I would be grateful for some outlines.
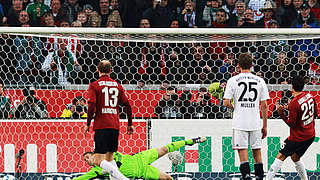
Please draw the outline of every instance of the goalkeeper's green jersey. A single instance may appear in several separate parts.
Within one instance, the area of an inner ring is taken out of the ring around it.
[[[124,176],[132,178],[139,178],[143,177],[149,179],[159,179],[159,170],[156,168],[149,165],[151,163],[155,161],[158,157],[158,153],[156,149],[150,149],[152,150],[143,151],[139,153],[132,155],[127,155],[117,152],[114,153],[114,159],[116,162],[119,168],[119,170]],[[87,173],[86,174],[76,178],[73,180],[81,180],[88,179],[101,178],[102,173],[104,177],[110,176],[107,174],[103,174],[102,172],[102,168],[97,166],[95,166]],[[96,176],[100,175],[100,177]]]

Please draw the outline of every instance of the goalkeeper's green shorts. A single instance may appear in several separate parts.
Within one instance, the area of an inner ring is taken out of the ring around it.
[[[130,177],[134,177],[148,179],[159,179],[160,175],[159,169],[149,165],[153,162],[158,159],[158,150],[156,149],[149,149],[151,150],[143,151],[141,152],[129,157],[125,156],[122,161],[122,166],[121,164],[120,170],[125,176]]]

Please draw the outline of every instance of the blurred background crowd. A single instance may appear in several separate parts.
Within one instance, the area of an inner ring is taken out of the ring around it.
[[[55,89],[68,85],[87,85],[98,77],[96,70],[97,65],[100,60],[105,58],[110,60],[113,66],[112,78],[123,84],[133,85],[138,89],[144,90],[146,85],[161,85],[166,92],[163,96],[155,99],[158,103],[152,105],[153,111],[157,117],[166,118],[214,118],[231,117],[230,113],[222,106],[221,101],[226,80],[240,72],[237,66],[237,58],[240,53],[245,52],[252,54],[254,61],[252,72],[261,77],[269,84],[289,84],[291,76],[300,75],[305,77],[306,84],[319,85],[320,72],[319,39],[289,40],[272,40],[260,41],[208,42],[190,43],[152,42],[147,39],[143,42],[127,42],[89,39],[85,40],[79,39],[77,34],[65,36],[55,35],[49,36],[0,34],[0,78],[2,86],[15,87],[23,87],[30,85],[37,88],[44,86]],[[320,27],[320,5],[318,0],[141,0],[0,0],[0,26],[19,27],[71,27],[130,28],[134,27],[145,28],[314,28]],[[55,117],[69,118],[74,117],[85,117],[85,99],[79,97],[67,103]],[[42,101],[31,98],[30,93],[21,102],[28,102],[34,110],[34,115],[14,113],[10,110],[12,117],[46,118],[48,113]],[[167,86],[171,84],[179,85],[192,84],[199,84],[206,89],[199,90],[191,96],[187,93],[179,91],[179,96],[171,94],[177,94],[176,87]],[[1,108],[8,107],[8,99],[2,91]],[[14,110],[21,108],[18,112],[25,107],[16,105]],[[218,101],[212,102],[213,97]],[[77,106],[81,102],[84,106]]]
[[[319,0],[92,0],[0,0],[0,22],[2,26],[21,26],[66,27],[145,27],[160,28],[171,27],[175,28],[194,27],[211,27],[215,28],[238,27],[257,27],[266,28],[281,27],[286,28],[295,27],[299,28],[314,27],[319,27],[320,9]]]

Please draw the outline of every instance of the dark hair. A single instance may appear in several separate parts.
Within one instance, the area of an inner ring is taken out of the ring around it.
[[[291,81],[292,87],[295,91],[299,92],[303,91],[305,83],[304,80],[304,78],[300,76],[294,76]]]
[[[93,152],[86,152],[82,155],[84,156],[88,154],[93,155],[95,153]]]
[[[0,85],[1,83],[4,87],[4,84],[2,80],[0,80]]]
[[[107,60],[103,60],[99,62],[98,67],[98,68],[101,73],[110,73],[111,71],[112,66],[110,62]]]
[[[251,55],[248,53],[242,53],[239,55],[239,59],[238,57],[239,61],[238,62],[240,67],[243,69],[250,69],[252,65],[252,60],[253,62]]]

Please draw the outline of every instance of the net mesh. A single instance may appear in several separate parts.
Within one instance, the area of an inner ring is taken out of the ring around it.
[[[0,172],[11,173],[16,172],[14,155],[20,148],[28,150],[27,158],[23,160],[22,171],[24,176],[39,179],[44,178],[43,173],[49,173],[48,177],[54,177],[53,173],[64,173],[63,178],[75,177],[74,173],[83,172],[89,169],[81,160],[84,151],[92,148],[92,137],[82,138],[81,129],[86,121],[76,119],[86,119],[86,91],[89,84],[98,78],[97,65],[101,59],[109,59],[114,67],[111,77],[123,84],[133,108],[134,119],[143,119],[135,122],[136,133],[131,137],[125,135],[125,121],[122,125],[119,151],[131,154],[168,143],[185,137],[189,131],[187,127],[180,132],[181,136],[173,134],[166,139],[158,132],[171,126],[151,126],[144,119],[170,119],[171,123],[175,123],[176,131],[181,125],[177,119],[190,119],[194,124],[201,119],[214,122],[218,119],[232,119],[232,113],[221,104],[223,92],[223,83],[240,71],[236,66],[238,54],[248,51],[254,58],[252,72],[264,78],[268,85],[270,95],[268,116],[272,119],[280,118],[274,109],[276,103],[287,101],[291,98],[289,83],[293,75],[303,75],[307,84],[306,88],[319,100],[320,96],[319,92],[320,64],[319,54],[320,48],[318,35],[257,34],[249,35],[213,34],[169,35],[149,33],[143,34],[121,34],[117,33],[105,34],[84,34],[76,33],[35,34],[25,33],[2,33],[0,40],[0,78],[4,83],[5,90],[1,103],[1,119],[13,119],[1,122],[1,159]],[[207,152],[211,152],[213,139],[205,145],[192,149],[185,149],[182,153],[185,158],[183,167],[178,165],[173,177],[213,178],[240,178],[236,156],[230,148],[230,137],[222,131],[221,146],[225,153],[212,157],[210,153],[200,153],[198,148],[202,148]],[[268,141],[268,145],[274,147],[269,157],[274,157],[284,135],[279,136],[275,130]],[[285,169],[283,178],[292,179],[297,177],[294,169]],[[309,163],[317,167],[312,167],[309,174],[316,178],[319,158]],[[223,168],[216,170],[212,164],[215,158],[223,158],[218,161],[224,164]],[[173,173],[172,164],[168,160],[165,164],[158,167]],[[50,160],[49,153],[56,153],[56,157]],[[125,119],[125,115],[121,109],[120,118]],[[39,108],[35,109],[30,105],[34,103]],[[153,134],[162,138],[154,140]],[[31,160],[38,162],[33,166]]]

